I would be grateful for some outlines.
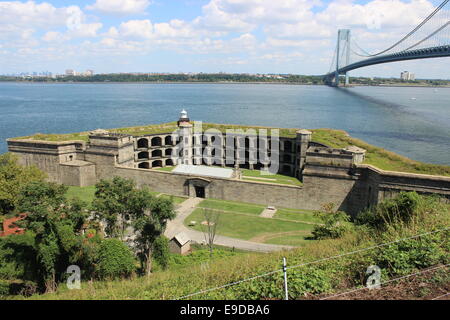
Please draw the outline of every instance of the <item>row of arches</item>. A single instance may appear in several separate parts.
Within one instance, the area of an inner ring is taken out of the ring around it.
[[[163,146],[163,141],[165,146],[174,146],[172,136],[165,136],[164,140],[160,137],[155,137],[150,139],[148,138],[142,138],[138,139],[137,144],[137,149],[147,149],[151,147],[159,147]],[[257,139],[257,141],[254,141],[252,145],[253,147],[260,148],[271,149],[271,141],[261,140]],[[283,148],[285,152],[292,152],[293,144],[291,141],[288,140],[283,142]],[[244,145],[246,149],[250,149],[251,142],[249,138],[245,138]],[[214,143],[217,137],[212,136],[210,140]],[[195,145],[195,141],[196,137],[193,137],[193,145]],[[206,142],[203,142],[203,145],[206,145]]]
[[[164,140],[160,137],[155,137],[150,139],[148,138],[141,138],[137,140],[137,148],[139,149],[153,147],[158,147],[162,146],[164,141],[164,145],[167,145],[172,146],[173,144],[173,140],[171,136],[165,136]]]
[[[163,150],[155,150],[151,152],[145,151],[139,152],[137,156],[138,160],[143,160],[153,158],[160,158],[164,156],[169,157],[167,156],[172,156],[173,150],[171,149],[170,149]]]
[[[157,160],[149,162],[142,162],[138,164],[138,168],[145,169],[159,168],[167,166],[174,166],[174,163],[172,159],[169,159],[165,160]]]

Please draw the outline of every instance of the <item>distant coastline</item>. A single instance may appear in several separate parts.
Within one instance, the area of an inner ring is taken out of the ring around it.
[[[323,76],[319,75],[270,74],[222,74],[224,73],[212,74],[201,73],[195,74],[137,74],[125,73],[123,74],[97,74],[89,76],[74,76],[70,75],[48,76],[0,76],[0,82],[43,83],[138,83],[161,84],[268,84],[295,85],[325,85]],[[351,86],[381,86],[404,87],[450,87],[450,80],[430,79],[417,79],[413,81],[404,81],[394,78],[381,78],[351,77],[350,82]]]
[[[21,80],[0,80],[0,83],[19,83],[42,84],[56,84],[54,85],[63,84],[231,84],[240,84],[263,85],[265,84],[270,85],[284,85],[307,86],[326,86],[322,83],[303,83],[275,81],[270,82],[268,81],[196,81],[43,81]],[[450,84],[446,85],[437,85],[418,83],[420,84],[352,84],[351,82],[349,88],[354,87],[395,87],[402,88],[400,87],[431,88],[450,88]]]

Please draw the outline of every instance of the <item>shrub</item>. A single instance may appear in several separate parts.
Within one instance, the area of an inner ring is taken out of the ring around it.
[[[101,242],[99,251],[98,272],[98,276],[102,279],[112,279],[124,277],[129,277],[135,270],[135,261],[134,256],[130,249],[121,241],[117,239],[106,239]]]
[[[411,239],[402,241],[383,248],[378,252],[374,256],[377,265],[384,270],[391,276],[400,275],[405,275],[413,272],[418,269],[422,269],[436,265],[440,263],[448,263],[448,253],[440,246],[448,235],[442,234],[435,234],[429,235],[416,239]]]
[[[3,296],[9,295],[9,282],[1,280],[0,281],[0,297]]]
[[[163,269],[167,269],[169,262],[169,241],[166,237],[162,236],[161,236],[157,238],[153,244],[153,257],[156,263]]]
[[[333,239],[340,238],[348,230],[350,226],[349,222],[350,218],[346,213],[341,211],[335,212],[333,210],[333,204],[328,205],[324,206],[324,212],[319,211],[314,213],[318,218],[322,221],[323,225],[316,225],[312,231],[313,239],[319,240],[326,239]]]
[[[354,222],[361,225],[365,224],[378,229],[385,227],[386,225],[400,222],[409,223],[416,214],[420,203],[421,197],[415,192],[401,192],[398,196],[392,199],[385,200],[376,207],[364,211],[357,215]]]

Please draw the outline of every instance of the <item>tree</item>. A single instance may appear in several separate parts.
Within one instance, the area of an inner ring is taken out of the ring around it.
[[[120,277],[128,277],[135,271],[135,258],[130,248],[118,239],[104,239],[100,245],[98,257],[98,274],[101,279],[114,279]]]
[[[203,214],[205,221],[205,226],[203,226],[203,222],[201,225],[202,231],[204,235],[205,241],[209,248],[210,253],[210,257],[212,257],[214,242],[216,235],[217,227],[219,220],[220,215],[219,213],[209,209],[204,208],[206,209],[203,209]]]
[[[25,167],[18,164],[18,158],[15,154],[7,153],[0,156],[0,214],[6,214],[13,211],[17,206],[21,191],[28,183],[38,181],[43,181],[46,177],[44,173],[34,166],[29,167]]]
[[[166,228],[167,221],[173,219],[176,215],[174,209],[173,201],[169,199],[157,198],[152,197],[148,189],[143,189],[136,192],[132,200],[134,204],[135,211],[132,217],[134,227],[136,235],[135,241],[142,267],[147,276],[151,275],[152,265],[152,258],[156,240],[161,236],[162,236]]]
[[[26,214],[26,218],[16,223],[27,230],[26,232],[33,235],[33,243],[31,247],[34,252],[39,284],[45,287],[45,292],[53,292],[56,288],[57,282],[65,275],[65,271],[70,264],[78,264],[84,260],[84,246],[83,239],[80,235],[86,218],[85,204],[78,200],[66,201],[65,196],[68,187],[45,182],[34,182],[24,187],[20,202],[19,209]]]
[[[132,226],[135,232],[135,241],[137,253],[143,269],[148,276],[151,273],[152,265],[151,266],[155,240],[164,233],[168,220],[175,218],[175,213],[172,199],[154,198],[147,188],[138,189],[132,180],[115,177],[111,181],[103,180],[97,184],[96,198],[93,203],[96,213],[97,218],[106,222],[106,231],[109,237],[120,237],[123,241],[126,228]]]
[[[134,209],[133,198],[133,194],[136,190],[135,184],[132,180],[124,179],[119,177],[115,177],[111,180],[102,180],[96,184],[96,189],[95,198],[93,202],[93,207],[96,213],[97,219],[106,223],[106,233],[108,237],[120,237],[123,241],[126,228],[129,226],[128,219]]]

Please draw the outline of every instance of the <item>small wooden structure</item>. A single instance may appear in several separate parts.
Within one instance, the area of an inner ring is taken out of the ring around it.
[[[190,252],[191,248],[190,247],[191,240],[189,239],[185,233],[180,233],[176,235],[170,240],[169,245],[170,252],[179,254],[184,255]]]

